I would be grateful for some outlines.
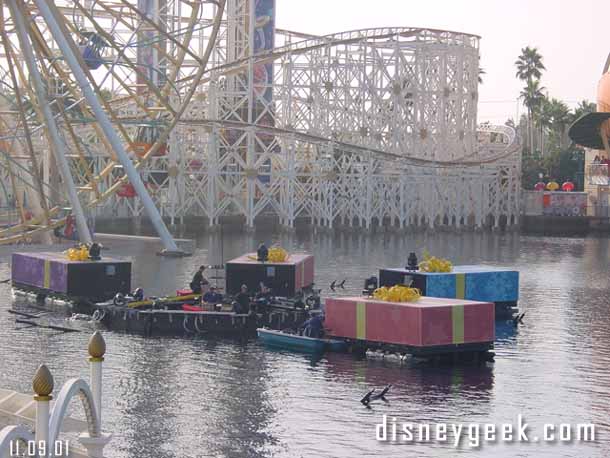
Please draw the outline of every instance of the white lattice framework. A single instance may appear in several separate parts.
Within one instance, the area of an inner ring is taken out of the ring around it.
[[[176,120],[168,140],[167,155],[147,157],[139,166],[153,199],[163,215],[173,221],[187,217],[203,217],[213,226],[225,215],[242,215],[251,227],[260,216],[274,216],[291,228],[299,218],[325,227],[391,225],[402,228],[414,225],[472,227],[517,223],[519,212],[520,165],[519,140],[511,127],[477,126],[479,38],[469,34],[417,28],[389,28],[358,30],[321,37],[276,29],[275,49],[256,51],[252,45],[257,27],[253,0],[228,0],[210,61],[203,75],[197,75],[210,35],[217,5],[203,5],[195,22],[187,2],[157,0],[160,10],[155,21],[142,20],[141,14],[125,7],[123,1],[58,2],[68,22],[93,30],[113,30],[113,41],[106,54],[105,68],[94,76],[99,84],[114,94],[109,105],[126,138],[140,125],[165,126]],[[144,212],[138,198],[124,198],[106,191],[115,189],[120,170],[102,173],[114,164],[112,154],[101,139],[94,119],[75,124],[75,134],[63,133],[72,150],[84,150],[80,157],[71,162],[83,196],[98,217],[140,217]],[[173,77],[166,99],[157,95],[149,83],[145,88],[136,66],[126,63],[137,61],[137,50],[128,45],[148,30],[155,46],[164,46],[160,58],[166,73]],[[266,84],[255,77],[262,65],[274,71]],[[197,89],[180,116],[176,115],[191,89]],[[41,157],[46,158],[44,136],[36,136]],[[174,65],[179,53],[185,53],[180,65]]]

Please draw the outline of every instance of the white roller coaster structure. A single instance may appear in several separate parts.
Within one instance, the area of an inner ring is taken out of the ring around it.
[[[242,215],[249,227],[261,216],[274,215],[284,226],[293,227],[300,218],[325,227],[340,225],[370,228],[376,225],[483,227],[518,223],[520,184],[520,144],[513,128],[477,125],[479,62],[479,37],[462,33],[416,28],[390,28],[359,30],[319,37],[274,28],[275,0],[180,1],[174,0],[54,1],[53,15],[80,54],[79,61],[161,215],[174,222],[185,217],[204,217],[210,226],[226,215]],[[49,22],[38,8],[39,1],[14,0],[19,8],[4,12],[3,49],[5,97],[0,125],[7,206],[13,203],[18,212],[5,216],[7,228],[0,232],[0,242],[23,240],[61,224],[60,209],[69,206],[66,179],[57,179],[47,121],[41,115],[41,103],[26,85],[28,75],[19,64],[25,59],[15,37],[14,14],[28,18],[28,33],[34,45],[36,65],[44,79],[82,205],[96,217],[136,217],[153,214],[142,205],[142,191],[127,184],[126,170],[94,110],[49,31]]]

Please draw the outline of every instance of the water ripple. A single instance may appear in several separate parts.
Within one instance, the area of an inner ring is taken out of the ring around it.
[[[404,265],[409,252],[426,249],[459,263],[502,265],[521,270],[521,309],[526,312],[525,324],[517,329],[506,323],[497,324],[496,363],[485,367],[426,367],[389,359],[358,361],[347,355],[330,354],[318,360],[302,355],[265,349],[256,342],[208,341],[200,339],[148,338],[105,332],[108,350],[105,364],[104,428],[115,436],[108,449],[108,456],[120,458],[245,457],[453,457],[457,456],[532,457],[609,457],[610,367],[609,261],[610,245],[605,238],[550,238],[500,234],[427,234],[366,236],[358,234],[323,235],[256,232],[250,235],[230,233],[201,236],[195,256],[182,260],[157,258],[145,244],[127,246],[114,241],[111,251],[129,256],[135,261],[134,285],[142,285],[148,294],[162,294],[187,284],[196,265],[217,264],[254,248],[260,239],[277,242],[291,250],[310,250],[316,255],[316,283],[328,293],[329,282],[346,278],[347,289],[339,294],[359,293],[363,278],[375,274],[378,267]],[[466,446],[456,449],[446,444],[383,444],[375,441],[375,426],[383,416],[409,422],[514,422],[519,413],[531,424],[596,422],[602,431],[597,443],[584,445],[488,444],[474,451]],[[48,363],[58,386],[72,376],[88,377],[86,347],[89,331],[63,335],[39,329],[20,329],[6,310],[13,305],[8,285],[0,285],[2,324],[0,331],[0,377],[3,387],[29,392],[31,376],[40,362]],[[370,409],[365,409],[358,401],[367,390],[391,383],[390,404],[377,403]],[[0,249],[0,278],[7,278],[10,249]],[[60,322],[65,318],[53,314],[49,319]]]

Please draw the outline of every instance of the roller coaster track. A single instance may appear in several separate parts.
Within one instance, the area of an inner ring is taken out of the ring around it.
[[[474,35],[430,29],[418,28],[373,28],[371,29],[354,30],[317,37],[309,38],[264,52],[259,53],[252,57],[246,57],[206,70],[203,75],[211,74],[215,77],[236,74],[244,71],[251,62],[256,65],[270,63],[288,54],[306,54],[320,48],[333,47],[361,42],[395,38],[399,39],[403,38],[420,37],[422,33],[427,39],[433,42],[449,41],[458,42],[460,37],[464,40],[478,37]],[[212,78],[208,77],[199,80],[198,84],[208,83]],[[184,82],[189,81],[194,77],[190,76],[179,81]]]
[[[332,139],[296,130],[216,119],[198,118],[187,118],[183,116],[196,90],[218,78],[242,73],[251,65],[271,63],[287,55],[308,54],[320,49],[363,42],[372,43],[383,40],[400,42],[408,46],[411,40],[423,41],[431,43],[462,43],[477,40],[476,35],[441,30],[403,27],[399,28],[376,28],[350,31],[322,36],[317,36],[282,30],[276,31],[303,40],[214,67],[205,67],[210,54],[201,58],[189,50],[187,36],[182,43],[173,37],[168,37],[181,51],[181,60],[187,55],[193,59],[198,66],[197,72],[176,81],[176,88],[187,84],[190,89],[182,100],[180,108],[175,111],[171,109],[172,119],[152,146],[134,165],[140,169],[161,147],[177,125],[197,125],[210,128],[245,130],[250,129],[279,138],[293,138],[310,144],[325,145],[331,144],[333,148],[347,154],[360,155],[393,164],[393,173],[397,173],[400,167],[450,168],[454,167],[473,168],[495,163],[510,157],[519,151],[520,141],[513,129],[505,126],[483,126],[482,131],[489,134],[495,134],[505,140],[501,143],[490,143],[468,155],[450,160],[436,160],[412,157],[394,153],[375,148]],[[37,234],[64,225],[65,217],[44,225],[41,219],[36,218],[0,231],[0,244],[13,243],[30,239]],[[126,181],[125,177],[119,178],[103,192],[99,192],[94,184],[106,179],[117,164],[115,160],[109,160],[105,168],[91,179],[89,188],[78,190],[81,195],[96,193],[94,199],[87,199],[87,208],[93,208],[112,196]],[[120,125],[129,121],[146,123],[143,119],[118,117],[114,114],[122,110],[127,110],[137,104],[137,98],[132,94],[113,99],[106,109],[113,117],[114,123]],[[213,21],[206,21],[217,31],[224,24],[222,7]],[[125,1],[119,3],[136,17],[143,17],[142,12]],[[110,2],[99,2],[109,17],[116,17],[116,12],[109,8]],[[55,218],[61,209],[58,205],[48,210],[49,217]],[[160,92],[154,91],[161,101],[167,98],[167,87]],[[189,28],[194,27],[194,18],[190,17]],[[142,93],[154,90],[149,85]],[[74,4],[85,14],[79,2]]]
[[[178,123],[189,125],[200,125],[208,127],[231,128],[242,130],[249,128],[255,128],[259,131],[273,136],[290,137],[310,143],[322,145],[332,143],[333,147],[346,153],[364,155],[372,155],[374,158],[397,162],[401,165],[420,167],[447,168],[459,166],[464,167],[475,167],[496,162],[511,156],[517,152],[521,145],[514,129],[507,126],[485,126],[483,132],[501,135],[508,140],[499,147],[492,144],[492,149],[501,149],[498,153],[482,158],[466,160],[479,152],[463,157],[457,160],[443,161],[415,158],[372,148],[334,140],[298,131],[267,126],[222,120],[198,119],[184,119]]]

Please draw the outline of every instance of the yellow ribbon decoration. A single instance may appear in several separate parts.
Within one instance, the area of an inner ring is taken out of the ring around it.
[[[434,273],[443,272],[452,272],[452,264],[449,260],[432,256],[430,256],[428,252],[423,252],[424,260],[419,265],[419,270],[423,272],[430,272]]]
[[[277,263],[286,262],[290,256],[287,251],[280,247],[273,247],[268,250],[268,254],[267,261]],[[248,258],[255,261],[258,260],[257,256],[252,255],[248,255]]]
[[[71,248],[64,252],[69,260],[76,261],[85,261],[89,259],[89,251],[86,245],[82,244],[79,248]]]
[[[407,287],[403,285],[396,285],[389,288],[384,286],[376,289],[373,293],[374,298],[390,302],[410,302],[417,301],[421,297],[421,293],[419,289]]]
[[[268,254],[268,260],[272,262],[284,262],[288,260],[289,255],[286,250],[280,247],[275,247],[277,248],[270,248]]]

